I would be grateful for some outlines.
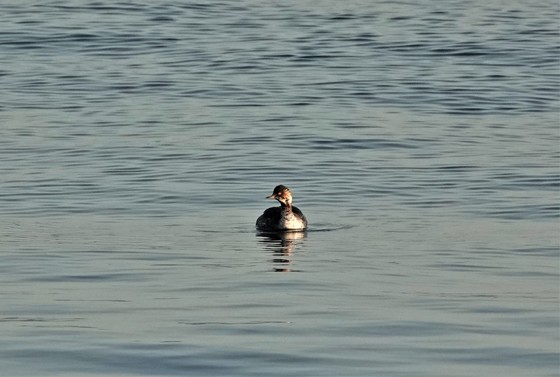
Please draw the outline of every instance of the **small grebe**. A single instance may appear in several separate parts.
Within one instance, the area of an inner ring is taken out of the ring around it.
[[[275,199],[282,205],[279,207],[273,207],[269,208],[257,219],[256,224],[257,229],[268,231],[291,230],[305,230],[307,227],[307,220],[301,211],[296,207],[292,205],[292,195],[290,190],[285,186],[279,185],[274,188],[273,194],[267,197],[267,199]]]

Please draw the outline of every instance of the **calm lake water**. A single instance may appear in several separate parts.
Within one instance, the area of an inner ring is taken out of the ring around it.
[[[557,1],[341,1],[222,2],[49,0],[6,2],[0,5],[0,366],[4,376],[477,376],[557,376],[559,371],[560,113],[560,7]],[[255,233],[254,220],[273,203],[264,199],[278,183],[287,185],[311,224],[308,233],[268,236]]]

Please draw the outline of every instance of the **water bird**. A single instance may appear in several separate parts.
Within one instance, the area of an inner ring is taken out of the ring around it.
[[[274,188],[272,195],[265,197],[268,199],[275,199],[280,203],[280,207],[273,207],[266,209],[262,215],[257,219],[256,224],[257,229],[263,231],[301,231],[306,229],[308,224],[306,218],[303,214],[300,209],[292,205],[292,194],[289,188],[283,185],[279,185]]]

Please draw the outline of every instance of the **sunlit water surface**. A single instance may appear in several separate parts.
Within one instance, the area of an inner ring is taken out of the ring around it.
[[[5,376],[558,376],[559,348],[559,7],[557,1],[333,2],[286,1],[274,3],[255,1],[186,3],[170,1],[16,1],[0,5],[0,369]],[[295,203],[311,222],[309,232],[274,235],[256,234],[253,221],[272,203],[263,199],[280,183],[292,187]]]

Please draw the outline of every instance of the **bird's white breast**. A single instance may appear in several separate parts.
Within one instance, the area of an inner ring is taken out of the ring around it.
[[[287,213],[283,212],[282,215],[281,220],[281,224],[284,229],[299,230],[305,229],[305,225],[303,221],[292,213],[291,212]]]

